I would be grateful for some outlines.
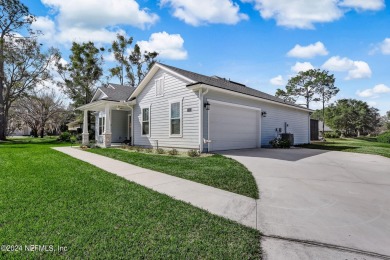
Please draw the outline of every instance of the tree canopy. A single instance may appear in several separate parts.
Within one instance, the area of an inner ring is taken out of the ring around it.
[[[130,51],[133,41],[133,37],[126,38],[125,36],[118,34],[117,39],[113,41],[112,46],[108,51],[113,53],[115,59],[117,63],[113,68],[109,69],[110,75],[112,77],[117,77],[122,85],[128,85],[134,87],[138,85],[142,80],[155,62],[158,55],[158,53],[154,51],[151,52],[147,51],[142,52],[138,44],[135,44],[133,49]],[[129,54],[126,53],[129,51]]]
[[[289,102],[296,103],[298,99],[302,97],[305,101],[304,105],[308,108],[310,108],[310,104],[313,100],[314,102],[321,101],[328,102],[332,97],[338,93],[338,88],[334,86],[335,82],[335,79],[333,74],[330,75],[328,71],[317,69],[309,69],[311,70],[303,71],[299,72],[295,77],[290,78],[284,90],[278,88],[275,95]]]
[[[7,60],[6,54],[12,49],[14,43],[13,39],[18,36],[18,31],[25,29],[29,31],[30,27],[29,26],[36,18],[31,14],[26,6],[18,0],[6,0],[8,1],[1,0],[0,3],[0,140],[5,140],[6,136],[8,118],[7,117],[7,102],[9,103],[7,99],[6,93],[10,88],[6,86],[6,76],[5,67]]]
[[[325,119],[327,123],[332,129],[340,131],[343,135],[350,136],[359,136],[362,134],[367,134],[375,130],[379,124],[380,120],[380,116],[377,109],[369,106],[366,102],[354,99],[340,99],[330,105],[326,108]]]
[[[102,66],[103,62],[103,57],[102,53],[105,49],[95,47],[93,42],[80,43],[73,42],[71,50],[71,54],[69,57],[69,63],[64,64],[61,59],[57,59],[56,65],[58,72],[62,79],[58,84],[66,95],[73,101],[76,106],[78,106],[89,103],[91,100],[97,84],[100,80],[103,74],[103,70]]]

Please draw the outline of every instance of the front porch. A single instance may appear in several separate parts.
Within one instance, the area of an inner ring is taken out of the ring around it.
[[[133,106],[136,101],[125,102],[123,101],[119,102],[103,100],[99,100],[78,108],[84,112],[82,140],[82,145],[88,145],[90,141],[89,139],[88,126],[88,113],[93,112],[95,116],[95,137],[96,145],[103,147],[110,147],[114,145],[119,145],[126,141],[132,144],[133,128]]]

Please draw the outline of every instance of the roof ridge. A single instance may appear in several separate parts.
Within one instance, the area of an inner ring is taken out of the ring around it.
[[[275,96],[237,82],[232,81],[215,77],[209,76],[179,68],[161,63],[157,62],[159,64],[163,67],[170,69],[196,82],[189,85],[193,85],[198,83],[202,83],[216,87],[240,93],[246,95],[252,96],[264,99],[283,104],[289,105],[294,107],[305,108],[301,106],[284,100],[280,98]]]

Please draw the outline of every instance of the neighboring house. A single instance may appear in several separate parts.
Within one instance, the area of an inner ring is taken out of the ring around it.
[[[76,121],[73,121],[67,124],[66,125],[68,129],[68,131],[76,132],[79,130],[77,129],[82,129],[82,127],[83,123],[79,120],[74,120]]]
[[[318,121],[318,130],[321,134],[323,130],[323,123],[322,121]],[[324,126],[324,130],[325,134],[327,132],[333,132],[334,130],[329,127],[325,124]]]
[[[189,149],[198,149],[203,152],[232,149],[254,148],[264,146],[269,146],[269,142],[279,134],[285,132],[294,134],[294,144],[310,143],[310,110],[238,83],[223,78],[206,76],[159,63],[155,63],[137,88],[112,84],[97,89],[90,104],[77,108],[84,111],[84,122],[87,122],[87,111],[94,111],[96,118],[96,143],[107,148],[113,143],[120,143],[128,140],[132,145],[152,147],[169,147]],[[88,143],[87,123],[83,128],[83,144]]]
[[[29,126],[23,125],[19,128],[17,128],[9,135],[14,136],[30,136],[31,134],[31,128]]]

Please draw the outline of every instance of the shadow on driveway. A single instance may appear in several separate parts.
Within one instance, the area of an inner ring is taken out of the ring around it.
[[[309,149],[298,148],[284,149],[263,148],[259,149],[252,149],[234,150],[220,151],[217,153],[229,156],[236,156],[255,157],[273,159],[277,160],[290,161],[298,161],[310,157],[316,156],[325,153],[330,152],[325,150]]]

